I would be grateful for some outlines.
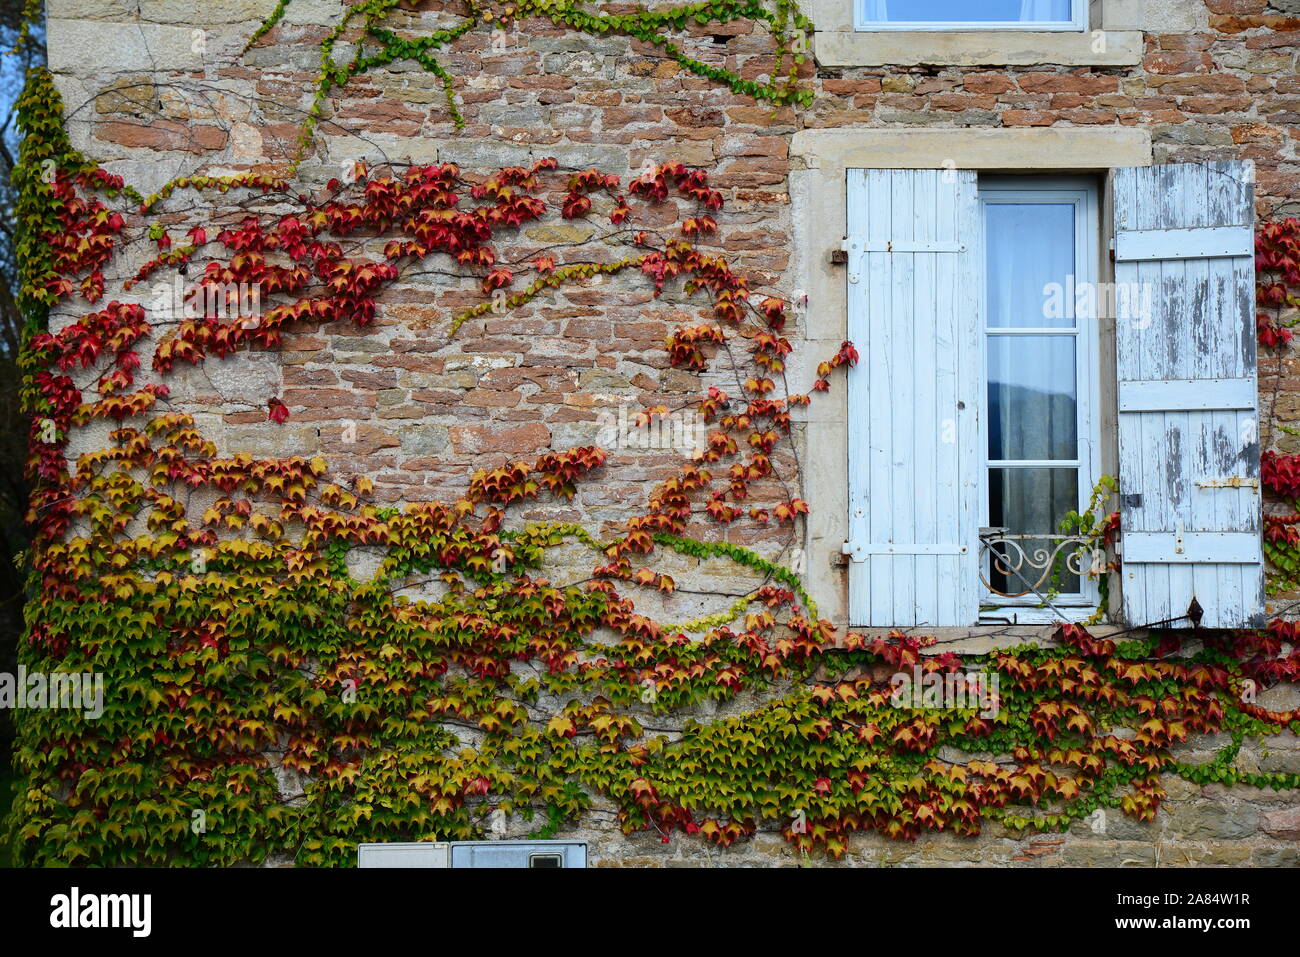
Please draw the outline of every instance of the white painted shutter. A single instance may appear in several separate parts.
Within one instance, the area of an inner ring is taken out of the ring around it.
[[[1114,246],[1117,289],[1150,290],[1150,314],[1139,308],[1116,318],[1123,615],[1132,627],[1186,616],[1195,598],[1203,627],[1234,628],[1262,625],[1264,609],[1254,307],[1253,179],[1248,165],[1236,161],[1120,169],[1114,175],[1115,227]],[[1190,627],[1186,619],[1171,626]]]
[[[978,615],[978,573],[980,342],[982,248],[975,172],[934,170],[848,170],[848,335],[862,356],[859,367],[849,379],[848,417],[850,477],[849,592],[850,624],[859,626],[974,625]]]

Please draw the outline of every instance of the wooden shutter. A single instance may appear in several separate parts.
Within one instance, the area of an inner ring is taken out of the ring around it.
[[[1132,308],[1116,319],[1123,614],[1129,625],[1139,626],[1184,616],[1196,600],[1203,627],[1233,628],[1263,625],[1263,574],[1254,309],[1253,178],[1246,163],[1218,162],[1121,169],[1114,174],[1116,292],[1150,289],[1150,311]],[[1190,627],[1186,619],[1171,626]]]
[[[862,356],[859,368],[849,379],[848,417],[850,477],[849,603],[851,624],[863,626],[970,625],[978,618],[978,499],[981,487],[979,450],[981,270],[982,254],[975,172],[935,170],[849,170],[848,175],[848,334]]]

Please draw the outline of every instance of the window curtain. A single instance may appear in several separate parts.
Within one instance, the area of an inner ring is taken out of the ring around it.
[[[865,18],[867,22],[889,22],[889,15],[887,9],[887,0],[865,0]]]
[[[1016,337],[992,338],[988,351],[990,398],[992,406],[990,414],[990,456],[995,459],[1026,460],[1074,460],[1077,453],[1076,355],[1072,337]]]
[[[1070,0],[1022,0],[1020,9],[1019,22],[1054,22],[1067,21],[1071,18],[1070,7]],[[868,0],[869,8],[872,3]]]
[[[1063,337],[1046,340],[1016,337],[989,351],[991,458],[1073,460],[1077,453],[1076,354]],[[1007,526],[1012,533],[1059,533],[1059,522],[1067,510],[1077,508],[1077,480],[1075,466],[1060,468],[1037,467],[1004,469],[1001,503],[991,501],[991,512],[1002,512],[994,524]],[[1025,375],[1025,369],[1034,368],[1038,375]]]
[[[1073,335],[1017,335],[987,336],[989,458],[993,460],[1073,460],[1077,454],[1077,343]],[[1074,288],[1068,281],[1074,266],[1073,211],[1064,205],[1012,204],[987,206],[987,321],[990,328],[1072,328]],[[1066,510],[1077,508],[1078,486],[1077,469],[1070,466],[991,468],[989,524],[1006,527],[1011,534],[1055,535]],[[1059,284],[1065,316],[1046,309],[1048,283]],[[1045,540],[1022,542],[1027,553],[1050,544]],[[1078,580],[1071,577],[1059,582],[1066,593],[1076,590]],[[1014,579],[1000,586],[1014,593],[1024,589]]]

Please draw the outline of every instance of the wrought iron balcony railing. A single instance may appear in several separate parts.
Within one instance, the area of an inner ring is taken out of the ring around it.
[[[980,529],[980,574],[982,582],[991,594],[1014,599],[1034,595],[1043,599],[1048,592],[1070,592],[1079,590],[1069,586],[1069,578],[1085,579],[1097,577],[1106,566],[1105,555],[1082,536],[1027,533],[1011,533],[1004,526]]]

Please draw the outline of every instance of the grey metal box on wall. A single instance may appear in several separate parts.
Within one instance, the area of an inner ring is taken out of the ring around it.
[[[451,845],[451,868],[586,868],[587,847],[585,842],[543,840],[539,841],[488,841],[456,842]]]
[[[443,842],[412,842],[408,843],[381,843],[359,844],[357,854],[357,867],[362,868],[445,868],[450,866],[450,844]]]

